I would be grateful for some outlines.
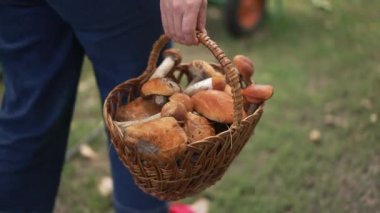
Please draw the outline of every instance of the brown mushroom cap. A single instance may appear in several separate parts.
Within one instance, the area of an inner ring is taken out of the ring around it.
[[[212,77],[212,88],[216,90],[219,90],[224,91],[224,90],[226,86],[226,84],[225,77],[221,75],[220,76],[216,76]]]
[[[161,114],[162,117],[173,117],[178,121],[185,121],[187,112],[185,105],[180,102],[175,102],[171,101],[167,103],[162,107]]]
[[[127,143],[132,146],[147,159],[153,160],[157,160],[161,162],[172,162],[185,151],[187,142],[187,137],[184,131],[173,117],[165,117],[158,119],[154,120],[141,124],[130,126],[126,129],[125,139]]]
[[[250,85],[252,82],[251,78],[254,73],[254,69],[253,62],[247,57],[243,55],[237,55],[233,58],[233,62],[238,70],[243,79],[247,85]]]
[[[161,111],[161,107],[159,105],[155,104],[153,100],[149,99],[144,99],[141,97],[139,97],[125,105],[120,106],[117,110],[115,117],[116,122],[117,121],[124,121],[139,120],[150,116],[160,112]]]
[[[215,135],[215,131],[206,118],[203,117],[195,114],[191,112],[188,112],[187,115],[184,127],[184,129],[188,137],[189,142],[193,142],[195,141],[202,140],[207,137],[213,136]]]
[[[181,52],[177,49],[173,48],[168,48],[170,49],[165,49],[162,54],[165,58],[167,57],[171,57],[173,60],[175,64],[176,67],[179,63],[180,65],[181,59],[182,61],[182,56]]]
[[[272,97],[273,93],[273,87],[270,85],[266,85],[252,84],[246,88],[242,89],[242,94],[245,99],[250,103],[258,103],[267,100]]]
[[[169,101],[174,102],[179,102],[185,105],[187,111],[192,111],[193,109],[193,104],[190,97],[187,95],[183,93],[176,93],[171,96],[170,95]]]
[[[208,119],[222,123],[230,124],[233,123],[234,115],[234,109],[233,98],[225,92],[217,90],[204,90],[198,92],[191,97],[194,107],[195,111],[201,114]]]
[[[180,86],[175,82],[167,78],[155,78],[148,81],[143,85],[141,89],[141,93],[145,96],[154,95],[170,96],[176,93],[181,91],[181,90]]]

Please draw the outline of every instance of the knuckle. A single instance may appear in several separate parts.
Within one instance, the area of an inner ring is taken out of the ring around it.
[[[180,7],[181,9],[181,5],[180,1],[174,1],[172,7],[173,8],[175,12],[179,12]]]
[[[187,7],[192,9],[196,7],[196,1],[192,0],[187,0],[185,3]]]

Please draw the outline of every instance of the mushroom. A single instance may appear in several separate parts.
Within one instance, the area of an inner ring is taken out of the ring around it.
[[[184,129],[187,135],[188,139],[190,143],[195,141],[202,140],[207,137],[213,136],[215,135],[215,131],[213,127],[212,127],[207,119],[199,115],[197,115],[191,112],[188,112],[186,116],[185,124],[184,125]]]
[[[234,95],[232,93],[232,89],[230,85],[227,84],[225,87],[224,92],[231,96]]]
[[[203,90],[213,89],[218,90],[222,90],[222,92],[225,88],[226,84],[224,76],[220,75],[221,76],[217,75],[210,78],[208,78],[197,82],[187,87],[184,91],[184,93],[190,96],[191,96],[197,92]]]
[[[161,78],[165,77],[171,70],[181,62],[182,58],[182,56],[179,50],[177,49],[171,48],[163,51],[163,56],[165,57],[161,64],[159,65],[151,76],[150,79]]]
[[[161,118],[161,114],[160,112],[155,114],[150,116],[151,117],[145,117],[141,119],[137,120],[133,120],[120,122],[116,121],[115,122],[120,128],[124,129],[134,125],[141,124],[154,120]]]
[[[117,122],[118,126],[124,129],[130,126],[134,125],[141,124],[154,120],[164,117],[174,117],[177,121],[182,122],[186,119],[186,114],[188,110],[187,109],[184,104],[178,101],[171,101],[163,105],[162,110],[160,110],[155,114],[151,114],[150,117],[143,117],[142,119],[136,120],[138,119],[122,122]]]
[[[184,104],[180,102],[172,101],[170,101],[163,106],[161,112],[161,117],[174,117],[177,121],[181,122],[185,121],[186,117],[187,110]]]
[[[189,86],[205,78],[210,77],[219,76],[223,76],[222,74],[216,71],[215,70],[210,64],[205,61],[201,60],[194,60],[190,62],[188,70],[192,78],[192,80],[189,84]]]
[[[215,135],[215,131],[206,118],[195,114],[190,111],[186,111],[186,107],[183,103],[176,101],[170,101],[164,105],[161,111],[161,117],[169,116],[174,117],[179,123],[183,123],[183,127],[185,131],[190,142],[191,142],[203,139],[207,137]]]
[[[201,114],[208,119],[222,123],[229,124],[233,123],[234,117],[234,106],[232,97],[226,93],[222,91],[216,90],[204,90],[198,92],[191,97],[194,107],[195,111]]]
[[[190,97],[187,95],[183,93],[177,93],[173,94],[173,95],[169,97],[169,101],[172,102],[179,102],[185,105],[187,111],[192,111],[193,109],[193,104]]]
[[[141,124],[130,126],[126,129],[126,133],[124,137],[126,141],[147,159],[159,161],[165,163],[173,162],[185,151],[187,142],[187,136],[185,132],[179,125],[175,119],[171,117],[165,117],[154,120]]]
[[[248,86],[252,84],[252,82],[251,78],[254,73],[254,69],[253,62],[247,57],[243,55],[236,55],[233,59],[233,63],[234,63],[239,72],[241,77],[245,84],[245,86]]]
[[[233,59],[233,61],[235,65],[239,72],[240,76],[244,83],[244,88],[246,88],[250,86],[255,83],[251,80],[251,78],[254,73],[254,66],[252,61],[247,57],[243,55],[236,55]],[[244,104],[244,108],[247,112],[249,114],[253,113],[258,106],[258,103],[263,102],[259,100],[255,100],[251,97],[249,102],[246,98]]]
[[[166,96],[170,96],[176,93],[181,91],[181,89],[179,85],[175,82],[167,78],[156,78],[148,81],[144,84],[143,85],[141,89],[141,92],[143,96],[154,96],[155,102],[157,104],[162,106],[162,105],[166,103]]]
[[[265,85],[253,84],[243,89],[242,90],[242,94],[244,98],[247,102],[255,104],[260,103],[267,100],[272,97],[273,93],[273,87],[270,85]]]
[[[161,107],[155,103],[152,99],[144,99],[141,97],[139,97],[125,105],[122,106],[118,108],[115,116],[115,120],[120,121],[124,121],[139,120],[148,117],[157,113],[161,111]]]

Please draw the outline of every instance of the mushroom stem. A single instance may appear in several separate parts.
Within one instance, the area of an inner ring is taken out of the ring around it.
[[[174,59],[171,57],[166,57],[158,67],[157,67],[155,71],[150,78],[150,79],[159,78],[165,77],[170,71],[173,67],[174,67],[175,63]]]
[[[256,104],[252,104],[254,103],[250,104],[247,111],[247,115],[251,115],[258,107],[260,105]]]
[[[192,75],[192,81],[188,84],[190,85],[194,84],[199,81],[207,77],[222,76],[224,76],[222,74],[216,71],[215,70],[210,64],[205,61],[201,60],[193,60],[189,65],[189,70],[191,77]]]
[[[149,117],[148,117],[138,120],[128,121],[122,122],[114,121],[118,126],[122,128],[126,128],[133,125],[140,124],[157,119],[161,118],[161,113],[158,113],[153,115]]]
[[[171,48],[163,51],[163,56],[165,57],[161,64],[157,67],[155,71],[150,78],[151,79],[158,78],[162,78],[166,76],[173,68],[181,62],[182,58],[180,51],[176,49],[172,48]]]
[[[202,80],[188,86],[184,91],[184,93],[190,96],[191,96],[198,91],[203,90],[213,89],[212,88],[212,78],[209,78]]]
[[[251,80],[251,78],[254,73],[254,68],[253,63],[247,56],[241,55],[237,55],[233,58],[233,62],[239,72],[241,80],[244,82],[245,89],[246,88],[250,86],[255,83]],[[258,107],[258,104],[262,101],[251,101],[251,102],[246,100],[245,104],[244,102],[244,107],[249,115],[253,113]]]
[[[205,79],[188,86],[184,91],[184,93],[190,96],[191,96],[197,92],[203,90],[213,89],[218,90],[224,90],[226,84],[225,80],[223,76],[213,76],[215,77]]]
[[[186,116],[187,111],[185,106],[183,103],[176,101],[170,101],[163,106],[160,113],[157,113],[149,117],[146,117],[139,120],[134,120],[130,121],[120,122],[115,121],[115,122],[118,126],[122,128],[126,128],[133,125],[145,123],[162,117],[173,117],[178,121],[184,121]],[[161,96],[157,96],[155,97],[159,97]]]
[[[168,100],[167,96],[159,95],[153,95],[154,103],[158,105],[158,106],[162,106],[168,102]]]

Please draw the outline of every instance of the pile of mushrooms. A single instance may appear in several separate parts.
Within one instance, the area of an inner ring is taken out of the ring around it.
[[[185,88],[169,77],[169,73],[177,72],[176,67],[182,61],[181,53],[177,50],[172,48],[163,51],[164,59],[151,76],[141,87],[141,96],[118,108],[115,118],[115,122],[122,131],[124,139],[140,153],[144,158],[166,163],[175,161],[185,151],[187,144],[195,142],[220,133],[221,129],[216,128],[222,124],[227,127],[233,123],[234,105],[230,86],[226,84],[224,74],[215,70],[210,64],[202,60],[194,60],[189,63],[188,70],[191,80]],[[255,84],[251,79],[254,72],[253,63],[246,56],[238,55],[233,58],[233,62],[239,71],[242,84],[242,93],[244,101],[243,117],[252,114],[257,106],[270,98],[274,92],[272,86]]]

